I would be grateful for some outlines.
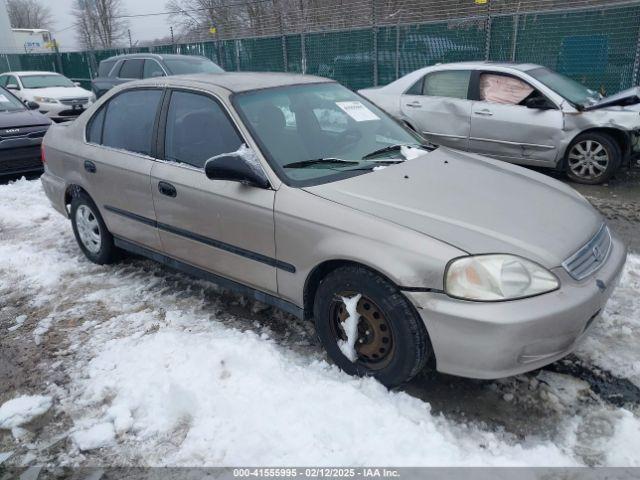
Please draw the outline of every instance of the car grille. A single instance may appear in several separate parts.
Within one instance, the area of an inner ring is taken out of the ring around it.
[[[42,165],[40,151],[40,145],[35,146],[23,147],[11,149],[0,150],[0,175],[30,171],[42,170]]]
[[[612,242],[610,232],[607,226],[603,224],[602,226],[593,238],[565,261],[562,265],[569,274],[576,280],[581,280],[587,277],[599,269],[607,258],[611,247]]]
[[[60,99],[60,102],[65,105],[71,106],[76,105],[85,105],[88,101],[89,99],[85,97],[79,97],[77,98],[72,98]]]

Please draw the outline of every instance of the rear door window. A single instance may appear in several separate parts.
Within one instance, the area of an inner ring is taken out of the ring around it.
[[[106,146],[146,155],[152,155],[152,145],[153,129],[160,102],[162,91],[158,89],[138,89],[124,92],[116,96],[108,102],[103,130],[102,144]]]
[[[206,160],[217,155],[234,152],[242,145],[243,141],[223,109],[217,101],[205,95],[181,91],[174,91],[171,96],[167,117],[165,133],[165,159],[172,161],[188,164],[203,169]]]
[[[440,71],[427,74],[424,79],[423,90],[423,95],[463,99],[467,99],[471,73],[469,70],[452,70],[448,71]]]
[[[124,61],[120,69],[119,76],[120,78],[133,79],[138,79],[142,78],[144,59],[132,59]]]

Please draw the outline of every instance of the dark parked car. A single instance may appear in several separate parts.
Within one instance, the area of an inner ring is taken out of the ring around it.
[[[205,57],[200,56],[169,54],[155,54],[141,53],[115,56],[101,61],[99,65],[98,76],[92,80],[92,90],[98,98],[115,85],[138,79],[172,75],[203,73],[219,73],[224,71],[221,67]]]
[[[39,104],[29,101],[25,106],[16,96],[0,86],[0,176],[19,174],[42,171],[42,166],[40,150],[42,140],[52,121],[37,111]]]

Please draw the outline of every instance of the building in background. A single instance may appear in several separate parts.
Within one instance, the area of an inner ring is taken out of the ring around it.
[[[0,53],[16,53],[18,50],[15,40],[14,33],[11,28],[6,5],[6,0],[0,0]]]

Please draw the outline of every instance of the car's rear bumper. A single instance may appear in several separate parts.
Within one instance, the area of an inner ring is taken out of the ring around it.
[[[574,281],[561,267],[553,270],[560,279],[562,287],[557,291],[526,299],[492,303],[473,302],[454,299],[444,294],[428,292],[405,292],[417,309],[426,325],[434,350],[438,371],[459,376],[486,379],[505,377],[536,369],[564,357],[574,349],[600,314],[619,280],[626,258],[626,246],[614,234],[610,253],[603,266],[591,276],[580,282]]]
[[[54,208],[66,217],[68,217],[68,213],[66,209],[65,197],[67,186],[65,180],[53,174],[49,171],[46,168],[40,179],[42,183],[44,191]]]

